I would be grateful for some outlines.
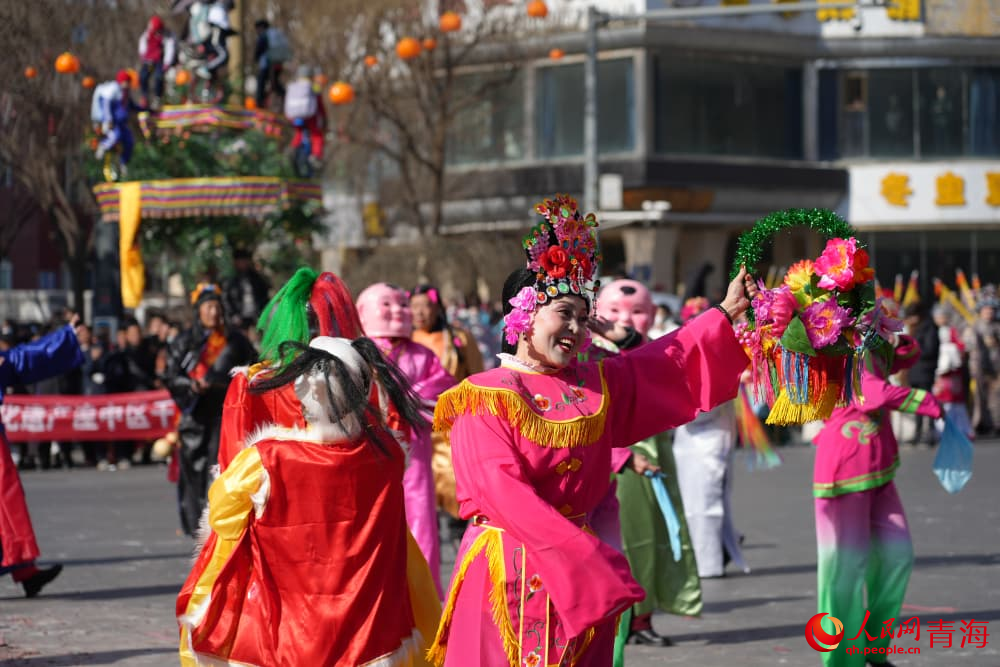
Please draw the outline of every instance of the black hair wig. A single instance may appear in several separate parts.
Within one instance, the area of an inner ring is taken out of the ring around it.
[[[327,377],[326,389],[328,403],[331,407],[330,420],[342,427],[345,417],[353,416],[361,426],[363,434],[382,452],[387,453],[394,442],[380,410],[369,401],[370,382],[375,378],[384,389],[390,401],[405,422],[415,429],[426,428],[428,423],[421,410],[421,402],[398,367],[385,358],[374,342],[366,337],[351,341],[351,345],[361,356],[367,365],[363,370],[362,383],[357,383],[351,376],[344,362],[327,352],[296,341],[286,341],[280,344],[279,358],[290,360],[270,374],[251,384],[251,393],[259,393],[278,388],[295,381],[298,377],[316,370]],[[334,382],[339,390],[334,392]]]

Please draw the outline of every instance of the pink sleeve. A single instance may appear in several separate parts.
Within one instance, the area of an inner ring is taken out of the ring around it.
[[[612,449],[611,456],[611,463],[612,471],[620,474],[628,462],[632,454],[631,450],[627,447],[616,447]]]
[[[864,412],[874,412],[883,408],[899,411],[905,413],[926,415],[936,418],[941,416],[940,404],[928,391],[895,385],[865,370],[862,381],[862,389],[863,401],[855,402]]]
[[[612,434],[614,447],[627,446],[651,436],[689,422],[699,414],[736,397],[741,375],[748,364],[748,359],[726,317],[714,307],[673,332],[626,354],[606,359],[603,363],[610,399],[606,432]]]
[[[539,497],[529,480],[522,457],[515,449],[513,429],[500,418],[488,414],[481,416],[461,416],[455,422],[451,431],[452,452],[459,496],[470,500],[475,507],[494,524],[501,527],[514,539],[524,544],[534,562],[556,609],[570,636],[577,635],[602,622],[611,619],[635,602],[644,598],[644,592],[631,576],[625,557],[560,514],[556,509]]]
[[[432,404],[436,402],[440,394],[458,383],[453,376],[446,371],[431,350],[417,343],[413,343],[414,348],[412,352],[419,370],[411,380],[413,380],[412,388],[424,401]]]

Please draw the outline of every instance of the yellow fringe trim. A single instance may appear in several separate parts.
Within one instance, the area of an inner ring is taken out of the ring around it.
[[[600,371],[602,399],[598,410],[594,415],[581,416],[565,421],[555,421],[544,418],[528,405],[523,396],[511,389],[481,387],[466,380],[439,397],[434,414],[434,431],[449,431],[455,420],[462,415],[491,415],[504,418],[524,437],[543,447],[564,448],[587,446],[597,441],[604,432],[607,409],[607,389],[602,364]]]
[[[520,645],[508,612],[505,592],[506,586],[503,551],[502,530],[487,528],[476,539],[470,547],[455,575],[434,641],[426,655],[428,661],[439,667],[444,663],[447,650],[447,641],[444,636],[450,630],[457,598],[465,579],[468,569],[479,554],[485,550],[488,571],[492,584],[490,599],[494,623],[499,630],[504,649],[511,667],[517,667]]]
[[[766,420],[767,425],[800,425],[811,421],[824,420],[829,418],[833,410],[837,405],[840,393],[840,387],[836,385],[829,385],[828,389],[818,394],[818,403],[802,404],[792,404],[784,390],[780,392]]]

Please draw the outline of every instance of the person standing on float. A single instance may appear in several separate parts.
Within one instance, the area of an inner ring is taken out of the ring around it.
[[[503,288],[506,345],[501,367],[470,377],[438,399],[434,427],[450,431],[461,517],[470,519],[430,659],[440,665],[468,667],[574,664],[578,667],[607,667],[612,661],[616,618],[645,595],[631,575],[625,556],[599,539],[587,525],[588,516],[609,491],[612,448],[627,446],[689,420],[699,412],[734,397],[748,360],[734,333],[730,320],[745,311],[757,290],[743,270],[730,285],[725,301],[677,332],[643,346],[632,353],[595,362],[577,363],[576,358],[586,341],[593,281],[599,262],[594,215],[583,216],[571,197],[558,197],[535,207],[544,220],[524,239],[529,268],[512,272]]]
[[[403,290],[385,283],[375,283],[364,290],[357,296],[356,305],[365,335],[373,339],[387,358],[398,366],[410,383],[411,389],[423,400],[425,409],[430,413],[442,391],[456,385],[455,380],[441,365],[434,353],[426,347],[410,340],[412,332],[412,319],[407,295]],[[430,567],[438,590],[442,590],[440,578],[440,544],[436,510],[435,492],[431,461],[432,457],[430,427],[413,429],[409,449],[409,459],[404,481],[407,522]]]
[[[10,573],[14,581],[21,584],[27,598],[34,597],[62,571],[62,564],[57,564],[47,568],[37,568],[36,561],[40,554],[17,468],[12,458],[2,421],[0,421],[0,574]],[[0,351],[0,405],[3,401],[3,389],[15,384],[29,384],[66,373],[83,364],[85,360],[75,330],[78,325],[78,317],[74,314],[67,325],[37,340]]]
[[[611,496],[606,511],[592,520],[597,533],[610,544],[621,543],[633,575],[646,592],[646,599],[633,606],[627,642],[655,646],[668,646],[672,643],[653,629],[651,619],[654,608],[684,616],[699,616],[702,610],[701,588],[680,492],[669,433],[661,433],[612,453],[613,470],[616,474],[616,496]],[[597,299],[596,316],[626,329],[627,336],[616,344],[604,337],[596,337],[590,349],[581,356],[581,361],[593,361],[620,353],[629,353],[648,341],[648,333],[654,321],[655,309],[649,289],[638,281],[625,279],[612,282],[602,288]],[[678,521],[681,557],[675,561],[664,517],[656,499],[651,480],[642,475],[634,474],[634,458],[659,469]],[[625,470],[631,458],[633,470]]]

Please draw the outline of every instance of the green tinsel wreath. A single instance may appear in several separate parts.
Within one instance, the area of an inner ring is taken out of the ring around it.
[[[772,213],[758,220],[751,229],[740,236],[733,266],[730,273],[730,279],[734,278],[739,272],[741,266],[746,266],[748,271],[752,272],[760,261],[764,247],[771,242],[778,231],[795,227],[809,227],[822,235],[824,239],[856,237],[856,231],[845,221],[835,213],[826,209],[790,209]],[[863,247],[859,240],[859,247]]]

